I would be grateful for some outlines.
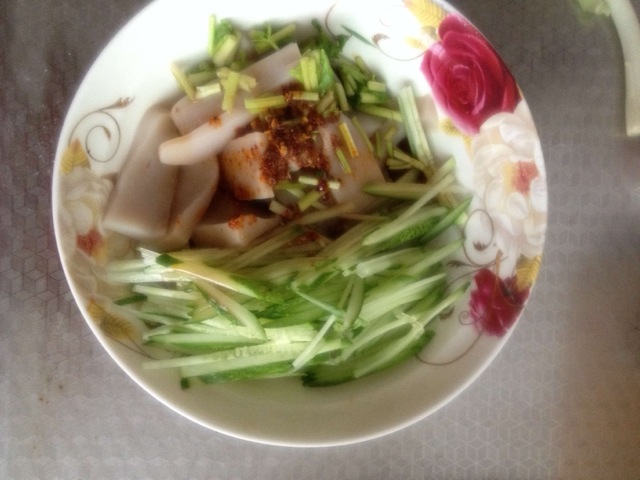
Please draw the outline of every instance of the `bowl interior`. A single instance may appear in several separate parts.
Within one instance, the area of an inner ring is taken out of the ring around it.
[[[451,73],[473,53],[468,44],[486,49],[475,59],[488,64],[498,56],[469,24],[452,21],[463,17],[446,3],[427,0],[402,4],[386,0],[362,6],[359,1],[327,0],[312,2],[191,2],[188,9],[173,0],[156,0],[128,23],[98,57],[79,88],[62,129],[55,162],[53,192],[55,230],[63,265],[75,299],[93,332],[110,355],[137,383],[164,404],[199,424],[239,438],[278,445],[311,446],[347,444],[383,435],[420,420],[452,399],[482,372],[508,339],[533,286],[541,258],[546,224],[546,187],[540,143],[524,97],[516,90],[512,104],[498,102],[502,107],[487,112],[472,131],[439,90],[437,75],[428,81],[425,71],[425,52],[439,48],[449,63],[442,67]],[[173,102],[179,95],[168,65],[173,61],[189,62],[205,55],[208,17],[213,14],[247,28],[268,21],[308,25],[311,19],[320,19],[331,32],[352,34],[344,53],[360,55],[394,89],[411,82],[418,94],[428,99],[424,123],[428,127],[431,147],[438,158],[456,157],[458,182],[475,195],[465,228],[466,246],[452,267],[450,277],[470,281],[470,290],[438,324],[436,337],[424,352],[397,368],[336,387],[309,389],[294,380],[264,380],[181,390],[176,372],[143,370],[142,363],[156,352],[141,343],[142,326],[110,313],[111,294],[96,273],[111,259],[123,256],[134,247],[132,242],[104,231],[100,222],[116,175],[121,168],[140,118],[152,104]],[[509,72],[501,63],[504,79],[487,88],[487,96],[501,95],[512,84]]]

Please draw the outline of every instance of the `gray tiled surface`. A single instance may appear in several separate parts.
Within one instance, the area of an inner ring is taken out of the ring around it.
[[[459,0],[453,1],[492,41],[519,80],[538,125],[546,157],[550,196],[550,223],[543,267],[529,307],[506,348],[480,379],[452,403],[417,425],[381,439],[348,447],[302,450],[262,446],[234,440],[204,429],[167,410],[137,387],[110,359],[95,340],[75,307],[58,261],[51,225],[50,183],[54,148],[65,112],[85,71],[105,43],[145,1],[117,0],[4,0],[0,5],[0,116],[2,137],[0,155],[0,479],[54,478],[67,479],[107,478],[324,479],[640,479],[640,141],[623,137],[622,100],[623,71],[616,34],[607,20],[579,17],[569,0]]]

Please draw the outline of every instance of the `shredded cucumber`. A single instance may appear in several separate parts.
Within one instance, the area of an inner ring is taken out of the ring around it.
[[[188,250],[159,255],[146,251],[142,261],[115,263],[110,267],[122,279],[127,275],[137,280],[139,270],[149,269],[153,265],[165,276],[174,271],[179,277],[171,281],[144,283],[131,282],[131,295],[143,295],[144,301],[121,306],[154,328],[144,336],[144,342],[181,355],[175,358],[146,362],[145,368],[169,368],[178,372],[185,387],[197,379],[205,383],[299,375],[306,386],[332,385],[355,379],[398,364],[417,353],[434,334],[427,328],[435,318],[447,311],[468,288],[467,284],[450,288],[447,283],[444,262],[460,248],[463,242],[456,221],[469,204],[464,202],[452,209],[429,202],[406,217],[417,201],[412,199],[389,204],[375,219],[350,220],[352,227],[333,239],[327,238],[313,248],[289,247],[291,242],[313,231],[313,226],[289,225],[244,252],[231,253],[224,249]],[[436,247],[426,238],[433,238],[446,230],[459,236]],[[168,302],[173,302],[172,308],[162,308]]]

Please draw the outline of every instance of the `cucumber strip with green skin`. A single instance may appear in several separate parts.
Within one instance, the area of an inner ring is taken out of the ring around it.
[[[128,305],[139,303],[145,300],[146,300],[146,296],[141,294],[135,294],[127,296],[114,301],[114,304],[119,306],[123,306]]]
[[[286,315],[304,315],[312,313],[325,313],[326,309],[310,302],[302,296],[292,291],[292,296],[286,300],[278,304],[270,305],[256,313],[258,316],[268,318],[277,318]],[[326,282],[314,289],[314,297],[326,303],[337,303],[347,281],[343,281],[339,282]],[[300,287],[291,287],[294,288],[300,289]]]
[[[242,254],[224,265],[225,270],[233,271],[248,265],[260,259],[281,248],[293,240],[301,234],[302,230],[298,228],[287,228],[277,235],[271,238],[266,241]]]
[[[350,284],[349,293],[350,291],[349,299],[343,319],[339,330],[343,333],[348,331],[360,314],[364,301],[364,297],[365,283],[364,279],[357,275],[353,275]]]
[[[165,325],[178,325],[184,323],[185,321],[183,318],[167,315],[163,313],[162,314],[145,312],[138,310],[129,310],[129,313],[137,317],[141,320],[148,322]]]
[[[199,307],[192,313],[190,321],[193,322],[203,322],[207,320],[215,318],[219,316],[218,310],[214,306],[207,302],[207,304]]]
[[[195,309],[201,306],[200,300],[196,300],[192,301],[190,300],[186,301],[174,300],[168,297],[160,296],[146,296],[145,301],[140,304],[141,308],[145,306],[154,306],[160,308],[167,306],[174,309],[178,309],[195,311]]]
[[[353,212],[354,208],[353,204],[350,202],[345,202],[323,210],[319,210],[308,213],[293,221],[292,224],[297,225],[308,225],[315,224],[331,220],[340,217],[341,215]]]
[[[319,321],[326,314],[323,312],[319,313],[315,311],[313,314],[303,315],[296,315],[284,316],[274,319],[262,319],[262,324],[265,329],[274,328],[281,328],[297,326],[311,323]]]
[[[383,197],[387,197],[402,200],[417,200],[429,192],[433,186],[427,183],[419,183],[407,182],[405,183],[391,182],[385,183],[371,183],[364,186],[363,191],[371,195]]]
[[[357,106],[357,110],[361,112],[369,115],[399,122],[402,122],[402,116],[400,111],[389,108],[371,104],[361,104]]]
[[[403,305],[417,301],[424,295],[425,290],[445,277],[445,273],[436,275],[415,281],[406,281],[390,287],[387,292],[385,288],[378,289],[375,293],[370,293],[365,300],[361,311],[360,316],[364,321],[371,321]]]
[[[423,250],[423,256],[415,262],[407,267],[405,274],[411,276],[420,276],[427,272],[432,267],[445,259],[460,249],[464,243],[464,239],[460,238],[452,241],[437,249],[433,250]]]
[[[423,241],[427,243],[435,238],[457,222],[464,216],[473,198],[468,198],[451,210],[439,220],[437,224],[423,237]]]
[[[344,361],[359,350],[363,350],[381,338],[390,335],[390,333],[397,329],[407,328],[412,326],[404,319],[396,319],[391,321],[373,325],[372,324],[365,326],[361,333],[354,338],[353,339],[351,345],[344,349],[341,353],[340,359]]]
[[[105,271],[108,273],[135,272],[136,271],[142,270],[150,266],[154,266],[153,262],[149,263],[149,261],[143,258],[135,258],[133,259],[115,260],[108,263],[105,267]]]
[[[196,377],[205,384],[215,384],[236,381],[253,379],[287,377],[299,376],[301,374],[292,370],[291,362],[287,360],[278,362],[268,363],[261,365],[222,371]],[[337,347],[325,348],[323,352],[318,354],[310,360],[308,364],[315,364],[325,360]],[[184,377],[183,381],[189,379]]]
[[[293,258],[285,260],[275,261],[273,263],[257,267],[250,270],[243,270],[241,273],[246,276],[249,276],[276,283],[280,285],[289,283],[296,275],[303,271],[316,271],[317,267],[327,264],[328,259],[320,257],[306,257]]]
[[[320,344],[328,334],[333,327],[339,317],[337,314],[330,314],[329,316],[317,333],[300,355],[293,361],[292,366],[294,370],[298,370],[306,365],[316,354]],[[343,309],[347,303],[347,301],[352,294],[354,280],[350,280],[344,290],[338,303],[338,308]],[[346,311],[342,318],[346,317]]]
[[[232,370],[263,366],[274,363],[286,362],[290,364],[306,345],[300,341],[300,343],[269,345],[264,344],[252,346],[240,347],[197,357],[184,357],[193,361],[180,366],[181,376],[185,378],[192,377],[198,377]]]
[[[265,331],[268,341],[279,342],[283,341],[286,342],[303,342],[310,341],[315,337],[317,330],[310,322],[296,325],[280,327],[266,327]]]
[[[417,319],[431,309],[446,296],[447,285],[444,278],[442,281],[435,285],[433,287],[424,297],[416,302],[409,308],[404,313],[415,319]]]
[[[425,207],[419,212],[408,218],[398,219],[388,223],[363,238],[363,245],[371,245],[384,242],[385,248],[392,248],[428,234],[434,226],[438,224],[441,217],[445,215],[447,211],[444,207],[435,206],[433,207]]]
[[[172,300],[170,302],[191,303],[197,301],[200,297],[197,292],[180,290],[146,285],[134,285],[132,289],[133,292],[143,294],[147,296],[147,298],[152,297],[159,297]]]
[[[168,255],[183,262],[189,262],[200,263],[211,266],[218,266],[243,252],[240,250],[234,249],[212,248],[199,248],[197,249],[186,249],[170,252]]]
[[[293,301],[281,304],[271,306],[257,312],[258,317],[268,320],[275,320],[290,317],[294,317],[302,319],[306,322],[314,321],[327,313],[324,310],[315,305],[308,303],[301,297],[296,297],[296,302]]]
[[[421,257],[422,249],[417,247],[413,247],[400,250],[396,250],[378,255],[360,263],[355,267],[355,273],[360,277],[365,278],[379,273],[385,270],[396,268],[407,265],[411,265]]]
[[[433,158],[419,114],[413,89],[409,84],[401,89],[398,94],[398,103],[403,123],[407,132],[407,138],[412,151],[416,158],[428,166],[433,167]]]
[[[204,323],[187,323],[178,325],[164,325],[148,332],[143,335],[143,340],[148,340],[154,337],[159,337],[168,334],[204,334],[211,338],[208,339],[214,341],[218,338],[223,338],[226,342],[228,338],[251,339],[259,339],[262,343],[265,339],[261,337],[256,337],[253,331],[244,326],[230,325],[215,326]],[[276,328],[274,327],[264,329],[267,341],[283,341],[290,342],[311,341],[317,332],[317,329],[310,323]],[[186,337],[176,337],[183,338],[188,342],[192,341],[196,343],[197,337]],[[171,343],[171,337],[167,337],[161,342]],[[206,336],[201,338],[207,340]]]
[[[403,361],[408,358],[417,354],[424,347],[424,342],[419,340],[425,337],[425,333],[424,329],[421,325],[417,324],[412,326],[411,330],[394,342],[389,344],[379,351],[375,356],[365,363],[359,363],[354,369],[354,378],[359,378]]]
[[[139,270],[125,271],[113,271],[107,270],[104,275],[104,279],[107,283],[114,284],[139,284],[163,282],[175,282],[183,279],[183,275],[177,272],[159,265],[147,266]]]
[[[403,220],[409,218],[428,203],[444,191],[444,190],[455,182],[455,177],[451,174],[447,174],[436,181],[430,180],[428,183],[434,188],[429,189],[425,194],[418,199],[398,217],[398,220]]]
[[[467,282],[448,295],[436,305],[427,311],[419,320],[420,324],[426,327],[429,323],[444,311],[455,303],[469,288],[470,282]]]
[[[159,335],[173,332],[176,326],[166,325],[162,325],[147,331],[142,334],[142,341],[145,342],[151,337],[155,335]]]
[[[222,335],[226,334],[246,337],[250,337],[254,336],[248,328],[235,325],[215,326],[204,323],[184,323],[184,324],[168,327],[170,330],[160,331],[156,334],[171,333],[202,333],[216,335]],[[145,337],[146,338],[150,338],[153,334]]]
[[[227,315],[216,314],[215,316],[201,320],[200,324],[206,325],[217,328],[228,328],[237,327],[238,325],[230,320]]]
[[[344,233],[321,251],[321,254],[329,258],[339,258],[343,256],[345,252],[354,246],[358,247],[363,237],[368,234],[379,226],[378,222],[361,222],[356,225]]]
[[[309,367],[302,378],[303,385],[311,387],[333,386],[353,380],[399,364],[420,352],[433,336],[433,331],[425,331],[416,327],[411,331],[412,337],[402,337],[396,340],[385,348],[372,351],[362,356],[352,357],[343,362],[335,364],[321,364]]]
[[[331,314],[337,316],[341,318],[344,317],[344,311],[327,302],[308,294],[304,292],[294,285],[292,289],[295,293],[306,300],[312,304],[317,306],[322,309]]]
[[[211,385],[251,379],[252,380],[263,378],[274,378],[287,376],[293,376],[291,369],[291,361],[287,360],[279,361],[274,361],[261,365],[242,368],[238,368],[226,371],[216,372],[197,376],[198,380],[206,384]],[[187,377],[182,380],[187,380],[191,377]]]
[[[266,338],[264,330],[253,313],[212,285],[205,282],[194,281],[194,284],[206,295],[214,301],[242,324],[252,331],[255,335],[262,339]]]
[[[285,344],[281,343],[267,343],[259,345],[236,348],[207,355],[199,356],[200,363],[194,362],[181,366],[181,376],[186,378],[191,377],[197,377],[235,370],[256,367],[260,367],[270,364],[288,362],[291,370],[291,363],[303,350],[307,344],[303,342]],[[318,353],[323,353],[339,349],[342,345],[341,341],[335,340],[330,342],[324,342]]]
[[[151,336],[148,340],[148,344],[159,345],[166,345],[168,344],[180,347],[221,348],[226,348],[245,345],[259,344],[265,341],[259,337],[251,337],[240,335],[234,335],[231,333],[225,333],[221,332],[216,335],[209,333],[199,333],[193,332],[191,333],[170,333]],[[164,368],[157,366],[154,368]]]
[[[274,303],[283,300],[282,293],[270,283],[248,278],[233,274],[219,268],[192,262],[183,262],[167,254],[159,255],[156,260],[159,264],[167,266],[177,271],[193,277],[201,279],[251,297],[263,299]]]
[[[147,313],[171,316],[186,321],[190,320],[194,309],[188,306],[177,304],[166,304],[162,303],[158,304],[146,302],[139,307],[139,312]]]
[[[310,342],[306,343],[306,348],[293,360],[292,365],[293,370],[296,371],[305,366],[310,359],[314,357],[321,342],[333,326],[338,316],[331,314],[327,319],[321,328]]]

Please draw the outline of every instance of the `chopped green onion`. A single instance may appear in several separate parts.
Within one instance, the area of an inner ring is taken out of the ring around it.
[[[326,183],[329,189],[332,190],[338,190],[340,189],[342,184],[341,184],[340,180],[335,179],[333,180],[328,180]]]
[[[215,16],[211,15],[209,18],[208,42],[207,41],[208,49],[208,53],[211,58],[214,56],[216,48],[216,28],[217,20]]]
[[[292,91],[287,93],[287,95],[291,100],[295,100],[313,102],[318,102],[320,99],[320,95],[318,92],[308,91]]]
[[[290,210],[285,206],[279,202],[275,200],[271,200],[269,204],[269,210],[278,215],[285,216],[287,216],[290,212]]]
[[[411,156],[397,147],[395,147],[392,152],[393,154],[392,159],[396,160],[400,160],[400,161],[405,163],[409,166],[421,170],[424,168],[424,164],[417,159]]]
[[[287,105],[286,99],[284,95],[272,95],[270,96],[253,98],[249,98],[245,99],[245,108],[251,111],[259,111],[266,110],[272,108],[279,108],[283,107]]]
[[[407,138],[412,151],[417,158],[419,160],[429,167],[433,167],[433,159],[419,114],[412,86],[406,86],[401,89],[398,95],[398,101],[403,122],[407,132]]]
[[[187,79],[191,85],[200,86],[207,84],[213,81],[217,78],[217,73],[213,70],[205,70],[187,74]]]
[[[368,67],[361,56],[355,56],[354,60],[356,65],[364,75],[364,76],[368,77],[372,77],[374,75],[373,74]]]
[[[232,34],[226,35],[217,48],[217,49],[212,58],[213,61],[216,66],[222,66],[230,64],[239,46],[240,41],[238,37]]]
[[[196,90],[190,82],[183,70],[174,63],[169,66],[173,75],[182,89],[185,93],[191,100],[195,99],[196,95]]]
[[[222,90],[222,85],[218,82],[213,82],[207,84],[196,87],[195,99],[200,99],[208,97],[220,93]]]
[[[238,88],[244,91],[250,92],[252,90],[257,86],[257,80],[253,77],[238,72]],[[225,87],[230,75],[234,70],[227,67],[223,67],[217,70],[217,75],[221,80],[221,84]]]
[[[223,111],[227,112],[232,111],[235,100],[239,85],[240,74],[236,71],[230,70],[226,79],[222,104]]]
[[[300,211],[303,212],[306,210],[317,201],[323,197],[323,192],[316,190],[311,190],[304,195],[297,203],[297,205]]]
[[[334,151],[340,163],[342,170],[347,174],[351,174],[352,172],[351,167],[345,154],[341,147],[337,147]]]
[[[344,112],[350,111],[351,110],[344,87],[342,83],[336,80],[334,87],[335,94],[337,99],[339,108]]]
[[[262,30],[253,29],[249,31],[249,37],[251,40],[255,49],[259,53],[264,53],[270,50],[278,50],[283,42],[293,36],[296,30],[296,25],[292,23],[285,26],[273,33],[273,28],[271,24],[267,23]]]
[[[316,109],[319,113],[324,114],[331,110],[335,109],[336,105],[336,96],[333,90],[329,90],[320,98],[319,102],[316,107]]]
[[[369,152],[373,153],[374,151],[374,147],[370,139],[366,133],[361,123],[358,119],[357,117],[353,117],[351,120],[363,141],[364,141],[369,151]]]
[[[304,89],[309,91],[313,89],[317,83],[317,75],[313,75],[312,69],[315,69],[315,62],[313,58],[309,56],[303,56],[300,61],[300,67],[303,86]],[[314,78],[316,81],[314,84]]]
[[[348,126],[345,122],[340,122],[338,125],[339,133],[340,131],[345,146],[351,158],[356,158],[359,156],[359,152],[356,146]]]
[[[209,27],[207,47],[209,55],[215,66],[220,67],[233,63],[235,57],[240,43],[240,38],[239,34],[234,28],[229,20],[223,20],[218,22],[215,16],[209,16]]]
[[[377,81],[371,80],[369,80],[366,85],[369,90],[373,92],[383,93],[387,93],[387,89],[386,84]]]
[[[326,221],[340,217],[345,214],[353,211],[353,205],[349,202],[344,202],[332,207],[326,208],[322,210],[314,211],[306,214],[291,222],[297,225],[309,225]]]
[[[362,104],[358,106],[358,111],[370,115],[399,122],[403,121],[402,115],[400,111],[389,108],[376,105],[366,104]]]
[[[320,185],[320,179],[317,177],[309,175],[301,175],[298,177],[298,181],[302,184],[312,186],[316,186]]]
[[[370,92],[362,89],[359,93],[359,100],[361,104],[381,104],[386,101],[386,97],[374,92]]]

